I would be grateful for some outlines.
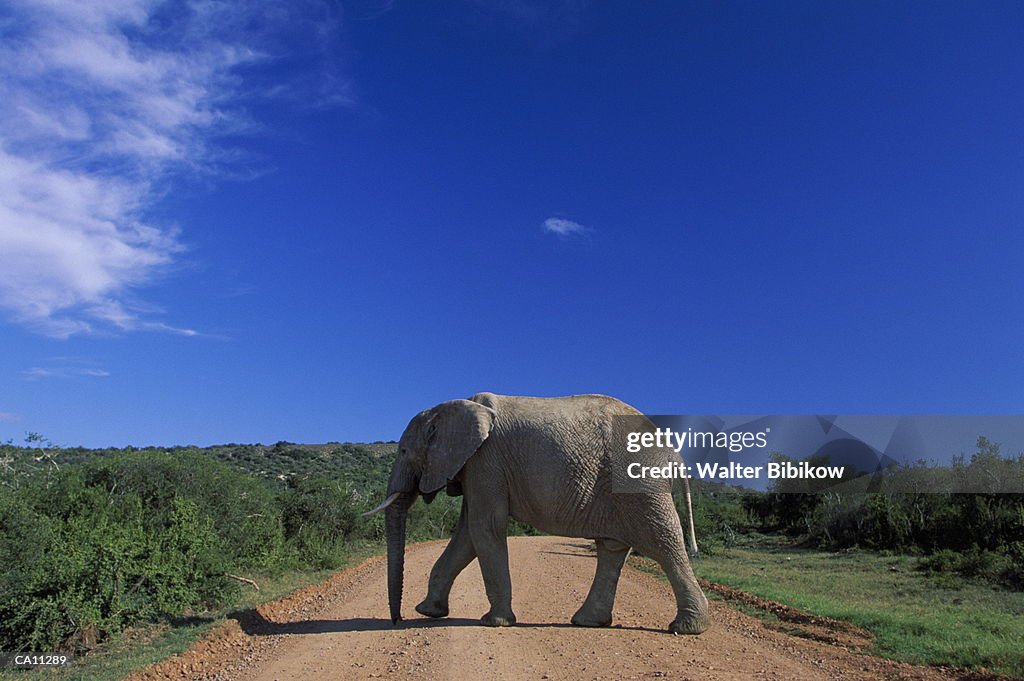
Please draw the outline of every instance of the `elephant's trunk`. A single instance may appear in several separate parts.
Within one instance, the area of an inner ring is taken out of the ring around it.
[[[388,597],[391,619],[394,625],[401,619],[401,606],[404,576],[404,558],[406,531],[406,518],[408,510],[415,497],[415,493],[402,493],[385,511],[387,539],[388,569]]]

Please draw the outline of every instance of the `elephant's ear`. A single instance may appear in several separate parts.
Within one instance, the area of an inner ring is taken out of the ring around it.
[[[425,494],[438,490],[446,486],[448,480],[454,478],[469,458],[479,448],[490,433],[496,413],[493,409],[469,400],[453,400],[438,405],[427,426],[427,446],[425,467],[419,483],[420,491]]]

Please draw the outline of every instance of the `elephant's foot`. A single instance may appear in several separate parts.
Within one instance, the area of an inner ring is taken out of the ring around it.
[[[429,597],[415,606],[415,610],[422,615],[433,618],[442,618],[448,616],[449,610],[447,604],[431,600]]]
[[[577,626],[588,627],[607,627],[611,625],[612,621],[612,616],[610,612],[606,613],[599,613],[590,611],[584,606],[579,609],[571,619],[571,623]]]
[[[706,614],[696,617],[682,618],[678,618],[669,624],[668,631],[673,634],[698,635],[709,629],[710,621]]]
[[[516,617],[512,611],[509,610],[503,614],[496,614],[492,611],[490,611],[481,617],[481,622],[487,626],[501,627],[514,625],[517,622]]]

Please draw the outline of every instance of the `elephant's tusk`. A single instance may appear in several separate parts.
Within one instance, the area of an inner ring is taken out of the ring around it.
[[[396,498],[400,495],[400,492],[394,492],[383,502],[379,505],[373,509],[362,514],[363,518],[377,513],[383,510],[393,503]]]

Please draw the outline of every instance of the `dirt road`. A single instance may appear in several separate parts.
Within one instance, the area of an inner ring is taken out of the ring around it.
[[[479,626],[478,617],[488,609],[478,566],[474,562],[458,579],[452,591],[449,619],[431,620],[418,616],[412,608],[423,596],[430,567],[443,548],[444,541],[408,547],[406,565],[405,621],[393,628],[387,617],[385,564],[382,558],[374,558],[322,584],[261,608],[259,613],[227,624],[185,654],[148,670],[134,679],[210,679],[266,681],[360,679],[839,679],[965,679],[950,671],[893,663],[860,654],[843,646],[819,642],[780,631],[719,602],[712,602],[712,629],[699,637],[670,635],[663,629],[674,616],[674,599],[666,582],[627,566],[620,582],[612,628],[587,629],[570,626],[569,619],[586,595],[596,564],[587,541],[552,537],[510,538],[510,557],[518,626],[498,629]]]

